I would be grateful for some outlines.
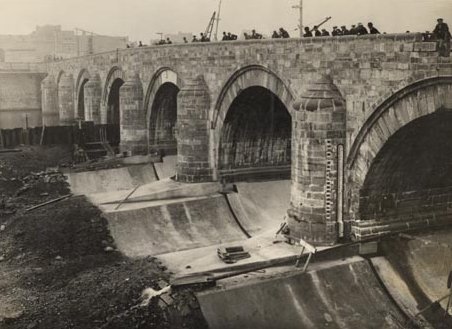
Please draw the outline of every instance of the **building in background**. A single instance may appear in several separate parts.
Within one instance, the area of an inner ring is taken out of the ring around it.
[[[0,35],[0,62],[41,62],[87,55],[122,48],[126,48],[128,41],[128,37],[117,37],[100,35],[79,29],[75,29],[75,31],[66,31],[62,30],[60,25],[37,26],[37,29],[28,35]]]

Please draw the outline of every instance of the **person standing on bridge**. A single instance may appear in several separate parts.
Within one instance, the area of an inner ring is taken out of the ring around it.
[[[313,27],[315,37],[319,37],[323,35],[322,34],[318,29],[318,26],[314,26],[314,29]]]
[[[283,28],[282,27],[279,29],[281,38],[290,38],[290,36],[288,32]]]
[[[346,28],[345,24],[344,26],[341,26],[341,35],[349,35],[350,33],[350,31]]]
[[[227,33],[225,32],[223,32],[223,34],[222,41],[226,41],[230,40],[228,37]]]
[[[437,21],[438,22],[432,34],[437,43],[437,49],[439,53],[439,55],[444,57],[448,57],[450,56],[451,44],[451,34],[448,25],[444,22],[442,18],[438,18]]]
[[[355,29],[357,35],[367,35],[368,33],[367,29],[364,27],[362,23],[358,23],[358,25],[356,29],[356,31]]]
[[[305,27],[304,29],[305,33],[304,33],[303,37],[313,37],[313,36],[312,32],[311,32],[309,27]]]
[[[281,37],[280,36],[278,32],[277,31],[273,31],[272,38],[272,39],[276,39]]]
[[[341,29],[340,31],[337,26],[334,26],[331,34],[333,36],[338,36],[342,35]]]
[[[372,34],[380,34],[380,32],[374,27],[372,22],[370,22],[368,23],[369,33]]]
[[[330,34],[326,29],[322,29],[321,36],[330,36]]]

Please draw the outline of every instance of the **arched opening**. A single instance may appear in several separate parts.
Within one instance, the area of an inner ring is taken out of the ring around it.
[[[152,151],[157,150],[168,155],[173,154],[177,154],[176,126],[177,116],[177,96],[179,89],[176,85],[170,82],[166,82],[160,86],[155,96],[151,109],[149,124],[149,150]]]
[[[268,178],[266,177],[290,178],[291,146],[291,132],[292,126],[290,113],[278,96],[268,89],[258,86],[253,86],[242,90],[229,107],[221,132],[219,150],[218,168],[222,177],[232,177],[236,180],[253,177]]]
[[[79,89],[77,107],[77,111],[78,119],[84,121],[85,119],[85,114],[84,91],[85,84],[89,81],[88,79],[84,79],[81,83]]]
[[[389,138],[373,160],[360,192],[359,212],[361,220],[391,220],[405,217],[408,219],[419,218],[427,214],[446,214],[449,204],[452,204],[452,143],[449,142],[452,138],[452,111],[438,111],[416,119],[401,128]]]
[[[112,146],[118,146],[120,142],[120,88],[125,82],[120,78],[116,78],[113,82],[110,89],[108,96],[107,103],[107,138]]]

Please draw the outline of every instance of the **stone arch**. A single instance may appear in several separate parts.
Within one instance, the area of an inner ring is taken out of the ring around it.
[[[108,99],[109,97],[110,91],[114,83],[117,79],[120,79],[125,82],[126,81],[125,77],[125,73],[119,66],[115,66],[110,69],[109,73],[108,73],[103,86],[101,106],[101,123],[103,124],[107,124]]]
[[[102,101],[103,105],[106,105],[108,98],[109,92],[114,81],[119,78],[125,81],[125,72],[119,66],[115,66],[113,67],[112,67],[107,75],[104,85],[103,92]]]
[[[291,111],[294,100],[293,92],[290,89],[276,73],[265,67],[260,65],[250,65],[237,70],[228,80],[222,88],[215,105],[212,121],[212,128],[218,131],[221,131],[221,126],[225,119],[230,106],[236,97],[245,89],[249,87],[258,86],[263,87],[269,90],[274,94],[279,97],[283,104]]]
[[[294,94],[278,75],[266,67],[259,65],[250,65],[237,70],[227,81],[221,90],[214,107],[213,111],[211,127],[213,133],[211,137],[211,161],[214,165],[214,178],[218,179],[219,155],[220,142],[223,126],[230,107],[238,96],[246,89],[253,87],[260,87],[266,89],[276,96],[291,114],[294,101],[295,101]]]
[[[169,85],[174,87],[172,88],[178,92],[181,89],[183,85],[182,81],[179,76],[175,71],[168,67],[163,67],[156,72],[153,76],[148,86],[145,97],[144,102],[144,109],[146,112],[146,121],[148,146],[151,147],[153,143],[151,140],[151,117],[154,115],[156,98],[162,90],[161,88]]]
[[[243,92],[253,88],[260,88],[267,91],[278,99],[291,115],[294,99],[293,93],[287,85],[273,72],[264,66],[256,65],[251,65],[240,69],[233,74],[224,85],[215,104],[213,111],[211,127],[213,131],[212,137],[214,141],[210,143],[211,147],[211,160],[214,165],[214,178],[218,179],[220,166],[220,146],[223,127],[230,108],[234,101],[240,97]]]
[[[85,120],[84,99],[84,87],[91,77],[87,69],[82,69],[79,73],[76,80],[75,89],[75,118],[83,120]]]
[[[359,195],[374,160],[386,144],[386,142],[400,130],[416,120],[438,112],[442,110],[452,110],[452,76],[445,76],[420,80],[400,90],[381,103],[372,113],[362,127],[354,140],[347,158],[348,180],[348,203],[349,213],[352,220],[357,218],[360,200]]]

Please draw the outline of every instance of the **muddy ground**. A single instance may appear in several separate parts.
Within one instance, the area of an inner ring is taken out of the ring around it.
[[[70,193],[68,186],[55,167],[71,165],[71,154],[69,149],[58,147],[23,147],[19,153],[0,153],[0,329],[42,328],[47,329],[78,328],[84,329],[97,328],[206,328],[197,303],[191,291],[172,291],[172,298],[153,299],[149,306],[130,309],[141,301],[140,296],[144,288],[162,289],[166,285],[171,274],[157,259],[150,257],[143,259],[129,259],[116,251],[114,243],[109,233],[106,220],[102,218],[100,211],[83,197],[74,197],[27,212],[28,208]]]

